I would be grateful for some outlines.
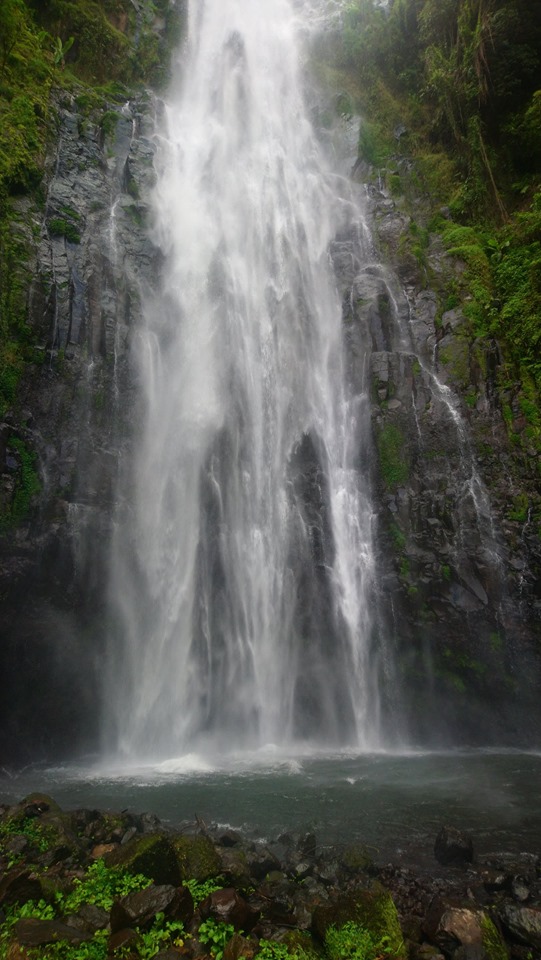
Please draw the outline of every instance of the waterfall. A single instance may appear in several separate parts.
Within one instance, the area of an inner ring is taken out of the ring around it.
[[[130,461],[124,468],[112,555],[112,650],[107,672],[107,746],[128,757],[173,756],[196,749],[252,749],[266,744],[375,747],[380,743],[379,694],[382,659],[375,648],[373,519],[365,459],[367,404],[361,388],[349,384],[343,339],[341,300],[329,250],[344,221],[344,205],[338,201],[332,173],[310,123],[303,95],[300,43],[312,5],[308,0],[198,0],[190,5],[188,43],[183,52],[182,78],[173,84],[157,127],[157,184],[153,194],[154,239],[162,254],[162,272],[153,294],[145,297],[145,324],[134,333],[138,422]]]

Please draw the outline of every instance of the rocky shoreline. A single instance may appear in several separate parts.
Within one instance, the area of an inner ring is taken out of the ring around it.
[[[434,845],[434,871],[378,862],[360,843],[327,849],[314,834],[283,835],[271,842],[252,842],[234,831],[205,825],[200,819],[182,832],[171,830],[151,814],[112,813],[91,809],[64,811],[47,795],[33,794],[16,805],[0,807],[0,958],[23,960],[43,957],[82,960],[104,957],[138,958],[240,960],[326,957],[330,960],[377,960],[381,957],[441,960],[535,960],[541,956],[541,865],[537,853],[475,855],[474,840],[452,827],[442,827]]]

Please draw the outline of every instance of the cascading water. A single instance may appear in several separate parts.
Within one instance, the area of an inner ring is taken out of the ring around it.
[[[115,636],[110,668],[108,744],[129,757],[174,756],[187,750],[309,743],[374,747],[379,743],[378,672],[381,666],[373,646],[373,588],[372,511],[357,459],[364,404],[348,387],[343,358],[341,306],[328,249],[340,226],[340,206],[303,102],[297,35],[310,5],[282,0],[201,0],[191,5],[189,43],[182,82],[172,92],[158,133],[160,165],[154,199],[156,241],[164,256],[158,292],[146,302],[146,327],[137,332],[136,347],[143,412],[126,507],[119,515],[113,551]]]

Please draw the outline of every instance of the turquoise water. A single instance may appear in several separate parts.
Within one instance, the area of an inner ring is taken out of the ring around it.
[[[208,824],[230,825],[256,838],[275,839],[285,831],[315,830],[320,846],[360,841],[370,846],[378,860],[396,858],[431,865],[434,836],[442,824],[451,824],[472,832],[477,853],[506,850],[541,852],[541,807],[538,800],[541,781],[541,753],[474,751],[470,752],[357,755],[351,754],[287,756],[269,750],[249,755],[234,755],[224,759],[192,755],[128,768],[96,763],[50,767],[33,766],[0,781],[0,798],[12,802],[37,789],[50,794],[65,808],[90,807],[152,812],[175,827],[193,823],[196,815]]]

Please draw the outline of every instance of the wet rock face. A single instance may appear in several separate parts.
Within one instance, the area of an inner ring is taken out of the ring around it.
[[[4,735],[2,760],[7,763],[31,757],[64,755],[93,747],[96,741],[98,670],[105,631],[106,551],[111,529],[113,495],[121,445],[127,442],[131,418],[137,413],[127,374],[131,342],[139,320],[141,299],[151,288],[158,258],[146,230],[148,211],[142,199],[153,183],[152,101],[146,100],[104,104],[102,110],[85,113],[84,99],[62,95],[57,105],[59,132],[55,152],[49,157],[45,211],[28,211],[26,219],[34,224],[34,278],[29,298],[29,322],[37,338],[36,355],[42,362],[28,369],[21,389],[20,406],[0,427],[0,452],[6,464],[2,479],[2,498],[4,503],[18,465],[9,442],[13,437],[36,455],[36,471],[41,488],[24,520],[0,540],[0,586],[4,599],[0,623],[2,637],[0,669],[11,695],[3,697],[0,718]]]
[[[412,258],[405,243],[411,219],[372,187],[374,220],[383,263],[345,272],[346,257],[334,258],[338,276],[345,286],[343,317],[351,383],[361,393],[366,387],[366,355],[372,414],[373,448],[363,451],[362,462],[372,461],[374,500],[378,517],[379,629],[394,636],[397,659],[397,682],[394,697],[401,702],[411,738],[431,742],[526,742],[537,737],[541,725],[535,691],[540,675],[539,648],[539,599],[536,586],[540,561],[540,542],[526,514],[522,530],[508,518],[519,515],[516,490],[528,490],[532,466],[512,452],[501,410],[497,373],[501,363],[498,347],[470,340],[461,308],[442,309],[449,271],[460,271],[434,243],[428,252],[436,289],[428,288],[425,271]]]

